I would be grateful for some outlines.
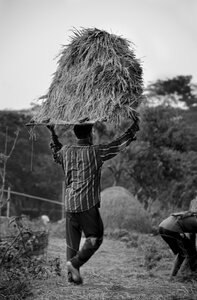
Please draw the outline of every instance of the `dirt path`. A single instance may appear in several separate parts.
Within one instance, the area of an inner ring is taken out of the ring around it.
[[[62,239],[51,239],[48,251],[48,256],[56,257],[59,256],[62,264],[62,276],[37,281],[33,282],[33,287],[34,297],[30,299],[47,300],[69,300],[73,299],[98,300],[153,300],[178,300],[182,299],[187,300],[197,300],[197,292],[196,281],[183,282],[178,279],[172,282],[168,279],[173,258],[169,259],[161,260],[155,268],[151,272],[146,270],[144,266],[144,253],[139,247],[131,248],[127,248],[125,243],[118,241],[105,239],[101,247],[85,266],[81,268],[81,273],[84,279],[84,284],[81,286],[74,286],[67,283],[65,263],[65,241]]]

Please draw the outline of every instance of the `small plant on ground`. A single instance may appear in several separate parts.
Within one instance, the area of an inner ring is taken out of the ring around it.
[[[24,299],[31,294],[31,280],[37,278],[47,278],[50,276],[61,276],[60,258],[56,258],[49,260],[46,255],[38,256],[40,254],[44,254],[48,243],[48,237],[46,232],[32,232],[29,228],[25,228],[22,223],[22,219],[18,217],[12,219],[11,223],[14,222],[17,228],[18,232],[14,237],[1,238],[0,243],[0,299]]]
[[[138,247],[138,242],[139,234],[134,232],[130,234],[129,239],[129,240],[126,245],[128,248],[133,248],[131,247],[136,248]]]
[[[147,246],[149,247],[146,247],[146,249],[144,257],[144,265],[148,271],[149,271],[157,266],[158,261],[160,261],[162,257],[162,256],[159,252],[157,248],[155,243],[154,243],[150,245]]]

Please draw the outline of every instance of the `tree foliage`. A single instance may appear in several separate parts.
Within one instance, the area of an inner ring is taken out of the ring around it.
[[[159,200],[164,207],[168,206],[188,208],[190,202],[195,196],[197,192],[196,186],[197,174],[197,150],[197,117],[197,111],[194,105],[186,111],[168,106],[162,105],[153,107],[146,105],[140,108],[141,123],[137,141],[133,145],[133,142],[128,149],[111,161],[111,171],[117,185],[122,185],[128,188],[136,195],[146,208],[152,201]],[[161,85],[166,95],[173,90],[165,89],[165,85]],[[182,80],[171,80],[177,83],[182,84]],[[153,93],[159,93],[159,90],[155,89]]]
[[[104,164],[102,172],[102,189],[114,185],[121,185],[127,188],[136,195],[146,208],[157,199],[164,207],[169,206],[185,208],[189,208],[189,203],[197,193],[197,108],[193,104],[197,101],[191,82],[191,76],[179,76],[162,82],[160,79],[148,87],[149,97],[157,95],[165,95],[170,97],[171,93],[178,93],[182,102],[186,101],[189,107],[186,111],[166,105],[152,106],[147,103],[140,107],[140,131],[137,135],[137,141],[133,142],[126,150]],[[49,146],[50,138],[48,130],[42,126],[35,129],[36,140],[31,141],[29,131],[25,125],[31,118],[30,113],[2,111],[0,115],[0,152],[2,152],[5,139],[5,128],[9,128],[8,141],[8,148],[10,148],[14,140],[16,129],[21,129],[15,148],[7,165],[6,186],[10,185],[13,190],[56,200],[61,200],[63,173],[60,166],[53,162]],[[52,204],[36,201],[23,200],[16,198],[14,202],[20,214],[21,209],[29,210],[30,215],[46,212],[58,219],[58,208]],[[131,125],[124,121],[119,129],[104,123],[98,123],[95,127],[95,143],[107,143],[124,132]],[[73,144],[75,140],[72,130],[67,130],[59,125],[56,129],[62,143]]]
[[[34,133],[36,137],[32,140],[29,130],[25,125],[30,119],[31,115],[18,112],[0,111],[0,131],[1,135],[0,152],[4,152],[5,132],[5,128],[8,127],[8,150],[12,147],[15,136],[16,129],[19,129],[19,136],[14,150],[10,158],[7,163],[7,166],[5,182],[5,188],[11,187],[11,190],[19,192],[55,200],[61,200],[61,183],[63,179],[63,173],[59,167],[53,162],[49,146],[50,138],[47,129],[42,127],[36,128]],[[54,218],[60,217],[60,206],[58,207],[48,203],[12,195],[12,210],[14,204],[14,209],[13,214],[26,213],[33,217],[44,214],[53,212],[52,220]]]
[[[177,94],[179,96],[179,100],[182,101],[186,102],[186,104],[190,107],[194,104],[196,104],[197,102],[196,96],[193,90],[197,88],[196,87],[192,82],[192,77],[191,75],[185,76],[181,75],[173,78],[168,79],[164,80],[160,80],[160,79],[155,82],[150,84],[147,88],[148,94],[151,96],[157,95],[160,96],[168,96],[173,94]]]

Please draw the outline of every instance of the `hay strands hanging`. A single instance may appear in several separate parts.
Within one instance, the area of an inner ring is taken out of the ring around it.
[[[73,31],[74,35],[71,39],[70,45],[64,46],[59,56],[58,66],[47,94],[41,97],[42,103],[39,111],[33,118],[34,124],[42,125],[47,123],[45,120],[50,120],[50,123],[59,124],[75,124],[81,122],[78,120],[88,119],[92,122],[105,120],[105,121],[119,125],[122,119],[134,117],[137,108],[142,98],[143,88],[142,67],[140,61],[136,58],[133,45],[128,40],[113,34],[94,28],[78,30]]]

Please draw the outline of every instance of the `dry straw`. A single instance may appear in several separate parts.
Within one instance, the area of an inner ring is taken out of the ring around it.
[[[102,31],[95,28],[88,29],[74,30],[73,36],[69,45],[63,46],[57,68],[47,94],[42,97],[43,102],[39,111],[34,117],[34,123],[40,123],[47,122],[57,124],[74,124],[88,118],[92,122],[105,120],[112,123],[119,124],[122,118],[132,117],[139,103],[143,90],[142,68],[140,62],[135,56],[134,49],[130,47],[132,44],[127,40],[119,36]]]

